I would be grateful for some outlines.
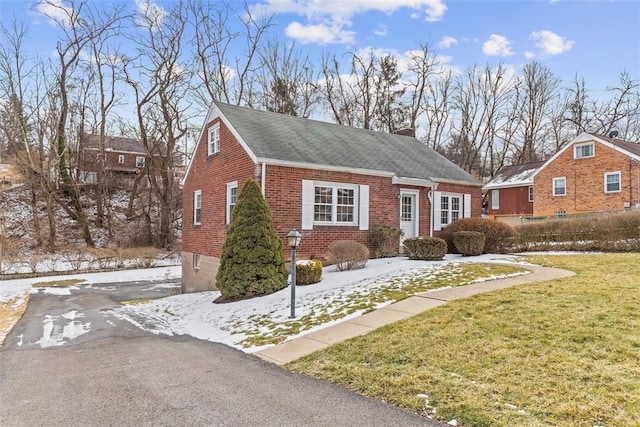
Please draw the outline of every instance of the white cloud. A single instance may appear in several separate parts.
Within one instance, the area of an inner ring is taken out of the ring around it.
[[[524,54],[525,58],[530,59],[534,59],[536,57],[535,53],[534,53],[530,51],[526,51]]]
[[[150,0],[135,0],[136,6],[141,17],[138,18],[138,23],[141,25],[155,27],[159,27],[162,23],[166,15],[166,10],[152,1]]]
[[[421,17],[428,22],[440,21],[448,9],[442,0],[326,0],[322,1],[312,0],[266,0],[262,2],[252,6],[252,11],[258,16],[264,14],[295,14],[306,17],[307,23],[302,23],[293,21],[287,27],[287,35],[304,43],[314,42],[323,44],[332,43],[349,43],[353,41],[355,33],[348,30],[352,25],[352,19],[354,15],[370,12],[381,12],[387,14],[391,14],[400,9],[407,8],[412,10],[411,16]]]
[[[379,24],[373,31],[375,35],[382,36],[386,36],[388,32],[388,30],[387,26],[383,24]]]
[[[458,40],[453,37],[449,36],[444,36],[440,41],[438,45],[439,49],[445,49],[449,48],[453,45],[458,44]]]
[[[483,53],[488,56],[509,56],[513,54],[513,52],[511,49],[511,42],[504,36],[495,34],[491,34],[489,40],[483,44]]]
[[[42,0],[37,2],[34,6],[35,11],[38,13],[48,17],[48,22],[53,25],[60,24],[64,26],[70,26],[70,18],[73,17],[73,9],[69,6],[65,6],[61,0],[52,0],[44,1]]]
[[[329,27],[323,24],[311,25],[304,25],[297,22],[292,22],[287,27],[285,31],[286,35],[291,38],[300,42],[305,43],[331,44],[336,43],[349,43],[353,41],[355,32],[346,31],[339,27]]]
[[[572,48],[574,41],[567,40],[559,35],[547,30],[542,30],[544,31],[532,32],[530,38],[536,41],[536,46],[540,48],[543,53],[549,55],[557,55],[568,51]]]

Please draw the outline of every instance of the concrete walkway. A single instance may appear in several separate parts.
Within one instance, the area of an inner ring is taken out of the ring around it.
[[[426,292],[389,305],[383,308],[280,344],[255,353],[255,355],[266,361],[279,365],[283,365],[306,355],[325,348],[338,342],[362,335],[382,326],[411,317],[429,309],[439,306],[451,301],[469,297],[478,294],[520,285],[551,280],[573,276],[575,273],[567,270],[530,265],[524,267],[532,273],[523,275]]]

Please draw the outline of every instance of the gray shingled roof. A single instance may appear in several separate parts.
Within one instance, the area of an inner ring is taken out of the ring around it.
[[[132,138],[121,137],[105,136],[105,148],[107,148],[115,151],[119,151],[139,153],[144,153],[145,149],[142,141]],[[99,139],[98,135],[89,134],[91,135],[85,135],[84,143],[87,148],[99,148]]]
[[[590,134],[604,140],[628,152],[637,156],[640,156],[640,144],[616,138],[612,138],[608,136],[606,136],[595,134]]]
[[[301,163],[387,172],[391,172],[401,178],[412,178],[439,181],[458,181],[475,185],[481,184],[475,178],[426,145],[412,137],[390,134],[355,128],[314,120],[299,118],[283,114],[268,112],[216,102],[216,105],[236,130],[244,141],[258,158]]]

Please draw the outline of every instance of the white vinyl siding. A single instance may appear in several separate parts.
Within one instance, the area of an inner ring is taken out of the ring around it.
[[[558,178],[553,178],[553,196],[565,196],[566,194],[566,177],[556,177]]]
[[[313,229],[314,225],[336,225],[357,226],[362,230],[367,230],[369,225],[369,187],[365,185],[348,184],[325,182],[316,182],[308,180],[302,180],[302,229]]]
[[[237,180],[233,182],[227,183],[226,200],[226,225],[230,224],[232,212],[235,205],[237,201],[237,193],[238,185]]]
[[[613,193],[621,191],[621,172],[608,172],[604,174],[604,193]]]
[[[202,204],[201,190],[198,190],[194,191],[194,206],[193,221],[194,225],[200,225],[201,223],[201,202]]]
[[[220,150],[220,127],[219,122],[208,129],[207,139],[208,145],[208,154],[209,156],[219,152]]]
[[[499,193],[499,189],[493,189],[491,193],[491,209],[493,210],[497,210],[500,208]]]

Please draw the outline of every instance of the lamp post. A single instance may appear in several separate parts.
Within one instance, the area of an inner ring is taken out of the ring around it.
[[[290,269],[291,273],[291,318],[295,318],[295,298],[296,276],[296,250],[303,236],[296,230],[291,230],[287,235],[288,244],[291,248],[291,265]]]

